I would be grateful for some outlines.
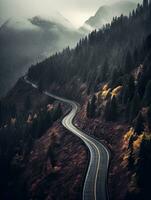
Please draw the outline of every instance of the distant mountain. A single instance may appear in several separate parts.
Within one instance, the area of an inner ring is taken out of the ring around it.
[[[121,14],[126,15],[127,15],[134,9],[136,9],[137,5],[136,3],[128,1],[119,1],[121,2],[117,2],[111,5],[105,5],[100,7],[94,16],[90,17],[84,24],[80,29],[81,31],[86,32],[92,31],[92,30],[101,28],[101,27],[107,23],[110,23],[115,16],[120,16]]]
[[[138,57],[137,49],[139,49],[142,43],[151,32],[150,19],[150,13],[145,11],[145,7],[138,5],[137,9],[129,17],[120,15],[122,16],[114,19],[111,24],[103,29],[96,31],[91,32],[88,36],[79,41],[75,49],[70,51],[68,48],[61,53],[63,54],[55,55],[42,62],[37,65],[30,67],[28,75],[33,82],[39,83],[43,87],[48,88],[52,85],[54,86],[54,90],[58,92],[63,96],[71,97],[72,91],[75,98],[79,93],[78,89],[81,88],[79,83],[87,85],[88,92],[95,90],[98,86],[99,89],[101,85],[97,85],[98,81],[102,80],[104,81],[105,76],[109,75],[108,80],[109,81],[112,75],[113,70],[117,68],[120,74],[122,70],[125,75],[124,69],[125,65],[132,66],[128,63],[132,60],[131,57],[133,56]],[[102,74],[102,69],[106,74],[107,75]],[[54,84],[58,83],[58,87]],[[141,58],[139,55],[139,61]],[[114,78],[116,77],[113,73]],[[106,72],[108,70],[109,68],[109,72]],[[73,83],[73,88],[71,86]],[[79,96],[81,97],[81,93]]]
[[[1,62],[0,69],[0,96],[6,93],[19,77],[26,72],[29,65],[34,64],[55,53],[56,52],[60,51],[67,46],[73,47],[81,36],[73,27],[72,24],[61,15],[57,13],[56,15],[50,18],[45,18],[38,16],[29,19],[23,18],[9,19],[2,24],[0,28],[0,58]]]

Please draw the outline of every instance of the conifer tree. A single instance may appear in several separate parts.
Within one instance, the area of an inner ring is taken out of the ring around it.
[[[108,73],[109,67],[108,61],[106,59],[103,65],[102,64],[101,73],[101,80],[102,82],[107,80]]]
[[[132,121],[137,115],[139,111],[140,107],[140,100],[141,102],[139,94],[136,92],[130,104],[129,119],[129,121]]]
[[[144,120],[142,115],[141,112],[140,112],[134,121],[134,127],[135,133],[139,134],[138,135],[142,134],[142,132],[143,132],[145,127],[144,126]]]
[[[17,114],[17,111],[16,106],[17,105],[13,104],[11,105],[10,106],[10,113],[11,117],[15,118]]]
[[[38,86],[39,92],[42,93],[44,89],[44,85],[43,80],[40,80]]]
[[[2,122],[2,104],[0,100],[0,126]]]
[[[150,197],[150,192],[151,176],[151,155],[151,141],[149,138],[148,140],[144,138],[143,139],[140,148],[139,154],[139,158],[137,166],[136,174],[138,178],[138,183],[139,187],[143,189],[143,194],[144,198],[142,199],[148,199],[149,195]]]
[[[149,4],[148,0],[143,0],[143,8],[146,9],[148,8]]]
[[[31,100],[29,95],[28,95],[25,100],[25,104],[24,105],[25,111],[29,111],[31,107]]]
[[[115,121],[117,119],[118,115],[118,110],[117,101],[115,96],[113,96],[113,98],[107,102],[104,113],[104,118],[108,121]]]
[[[53,121],[55,121],[61,117],[62,113],[62,110],[60,102],[54,110],[53,115]]]
[[[149,80],[146,86],[145,93],[143,99],[143,105],[145,106],[149,106],[149,105],[151,102],[151,80]]]
[[[90,118],[90,108],[91,104],[90,106],[90,101],[88,101],[86,111],[87,118]]]
[[[125,85],[124,91],[123,94],[123,104],[126,104],[130,102],[133,98],[135,91],[135,82],[134,77],[130,75],[126,84]]]
[[[87,116],[88,118],[92,118],[95,117],[96,111],[96,98],[95,94],[94,94],[91,100],[91,101],[88,102],[87,107]]]
[[[126,56],[125,63],[125,69],[124,67],[125,71],[124,69],[125,73],[129,73],[133,68],[134,67],[133,64],[134,64],[133,61],[132,56],[130,52],[131,51],[128,51]]]
[[[128,94],[129,101],[131,101],[135,93],[135,81],[133,76],[130,76],[129,79],[128,84],[129,96]]]
[[[147,123],[149,131],[151,132],[151,106],[150,104],[147,114]]]
[[[110,116],[112,121],[116,120],[117,119],[118,111],[117,113],[118,110],[117,101],[115,96],[112,97],[114,98],[112,98],[110,107],[111,111]]]
[[[118,77],[119,74],[117,68],[113,69],[111,76],[111,84],[112,86],[116,85],[117,81],[117,79],[119,76]]]

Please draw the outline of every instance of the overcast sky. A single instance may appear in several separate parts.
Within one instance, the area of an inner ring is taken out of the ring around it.
[[[83,24],[83,22],[93,15],[100,6],[105,4],[109,4],[118,1],[116,0],[0,0],[0,18],[5,19],[12,17],[25,16],[27,17],[37,15],[44,15],[48,16],[51,15],[52,9],[57,11],[59,12],[65,17],[74,25],[77,27]],[[131,1],[138,2],[142,0],[140,0],[133,0]]]

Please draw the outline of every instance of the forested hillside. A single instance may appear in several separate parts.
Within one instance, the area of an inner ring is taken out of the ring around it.
[[[83,112],[80,119],[84,124],[80,126],[85,130],[91,130],[89,134],[95,134],[102,139],[106,138],[113,152],[113,161],[111,180],[112,184],[117,182],[116,176],[122,176],[116,192],[116,187],[112,190],[111,199],[146,200],[150,198],[150,179],[151,175],[150,171],[151,163],[150,155],[151,149],[151,91],[151,2],[144,0],[143,5],[138,5],[137,9],[131,13],[128,18],[122,15],[118,18],[114,17],[112,23],[107,25],[102,29],[98,31],[94,31],[78,43],[75,49],[66,49],[62,52],[55,55],[43,62],[31,67],[28,73],[28,77],[33,81],[39,84],[39,88],[49,89],[59,94],[69,96],[84,103]],[[116,127],[122,127],[122,132],[118,137],[115,135]],[[109,133],[108,136],[103,134],[105,130]],[[121,195],[118,196],[119,189],[121,189]],[[118,140],[120,145],[116,144]]]
[[[122,15],[114,18],[110,25],[108,24],[98,31],[94,31],[80,41],[74,49],[67,48],[62,51],[50,57],[44,61],[33,66],[28,71],[27,78],[33,82],[38,84],[39,90],[33,89],[21,78],[15,86],[0,103],[0,159],[4,160],[1,166],[0,194],[4,200],[6,196],[19,200],[23,190],[25,192],[24,199],[53,199],[57,196],[57,199],[80,199],[88,156],[84,145],[78,140],[65,132],[60,126],[60,117],[69,110],[66,106],[46,98],[42,92],[48,90],[55,94],[71,98],[81,103],[81,110],[75,119],[76,125],[89,134],[106,144],[111,152],[111,163],[109,173],[109,187],[111,200],[147,200],[151,198],[150,188],[151,182],[151,159],[150,155],[151,151],[151,1],[144,0],[142,5],[138,5],[137,9],[131,13],[128,18]],[[17,191],[16,185],[21,187],[20,192]],[[18,181],[14,175],[17,175]]]
[[[86,33],[88,33],[93,30],[102,28],[104,24],[109,23],[111,22],[113,17],[116,16],[120,16],[122,14],[128,16],[130,11],[131,11],[137,7],[137,3],[131,1],[127,1],[121,0],[123,1],[112,2],[112,4],[110,5],[105,5],[100,7],[95,14],[95,15],[90,17],[83,25],[80,29],[82,31]]]
[[[59,13],[56,18],[48,19],[44,17],[36,16],[30,19],[21,17],[16,18],[12,18],[6,21],[0,28],[0,70],[1,68],[0,75],[0,97],[4,96],[15,83],[19,77],[23,75],[28,69],[31,64],[46,59],[48,55],[52,55],[56,52],[64,48],[68,45],[71,47],[75,46],[76,42],[83,36],[77,32],[67,20],[62,17]]]
[[[82,83],[86,83],[88,91],[94,91],[100,83],[110,80],[115,73],[118,74],[116,78],[117,79],[128,73],[137,66],[137,64],[143,63],[146,55],[144,51],[143,46],[144,41],[151,32],[151,27],[150,23],[151,17],[151,5],[146,4],[142,5],[138,5],[137,10],[132,12],[129,17],[122,16],[118,18],[114,17],[114,18],[111,24],[107,24],[104,28],[98,31],[99,32],[94,31],[87,36],[78,43],[75,49],[71,49],[67,48],[62,52],[55,55],[40,63],[35,66],[32,66],[29,70],[28,77],[32,80],[37,82],[43,86],[48,88],[53,82],[64,87],[71,82],[77,84],[77,79]]]

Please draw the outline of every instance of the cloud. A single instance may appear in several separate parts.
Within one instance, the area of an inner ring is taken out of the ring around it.
[[[115,2],[118,0],[54,0],[5,0],[0,0],[0,18],[6,18],[22,16],[30,17],[36,15],[44,15],[51,16],[53,12],[53,10],[55,10],[59,12],[63,15],[76,26],[80,26],[89,16],[93,15],[100,6],[106,4]]]

